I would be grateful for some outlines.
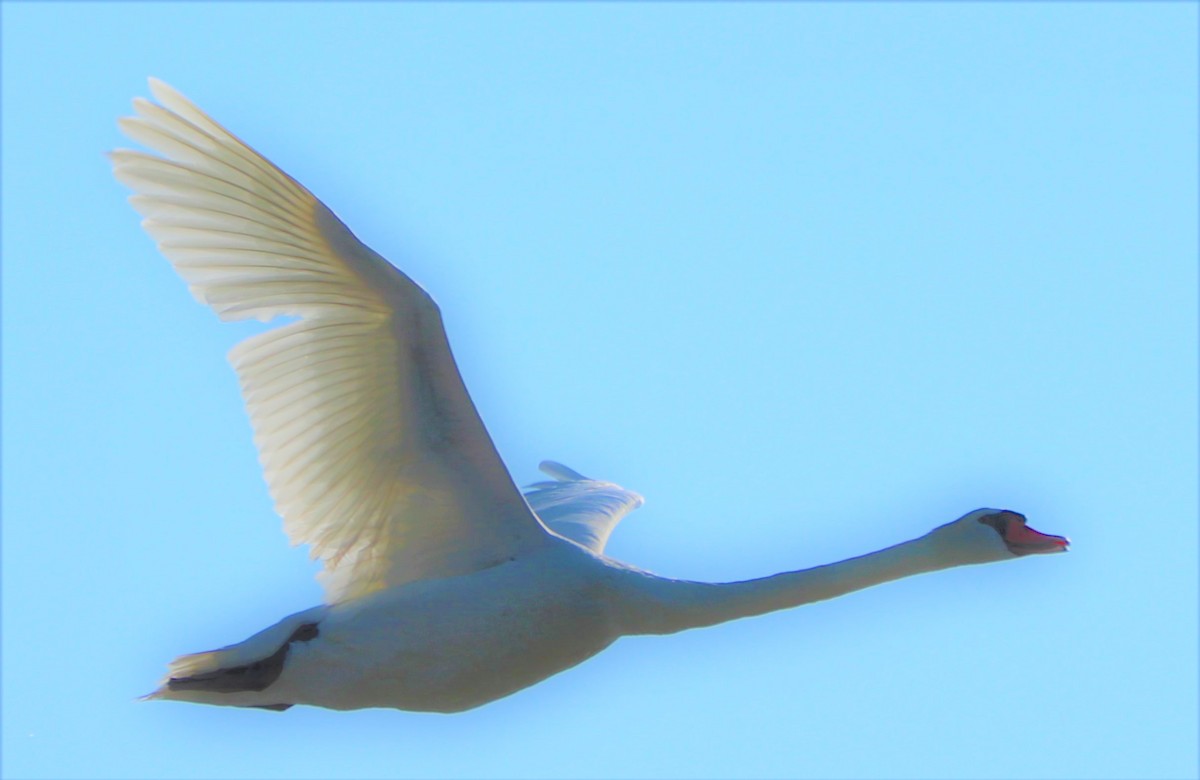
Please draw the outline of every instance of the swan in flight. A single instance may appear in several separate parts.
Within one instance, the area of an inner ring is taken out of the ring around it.
[[[236,645],[176,658],[158,689],[144,697],[280,710],[303,704],[342,710],[373,707],[442,712],[464,711],[509,695],[590,658],[623,635],[666,634],[815,602],[918,573],[1066,550],[1068,539],[1034,531],[1016,511],[979,508],[910,541],[837,563],[743,582],[708,583],[667,579],[604,556],[606,539],[623,516],[643,503],[638,494],[548,461],[540,465],[550,478],[524,494],[515,486],[467,393],[451,353],[438,305],[420,286],[364,244],[314,195],[166,84],[150,80],[155,101],[134,100],[135,115],[118,121],[125,135],[159,155],[127,150],[110,152],[116,178],[135,192],[130,200],[145,228],[197,298],[225,320],[291,318],[291,322],[244,340],[231,351],[271,495],[292,544],[306,543],[321,562],[324,603],[288,617]]]

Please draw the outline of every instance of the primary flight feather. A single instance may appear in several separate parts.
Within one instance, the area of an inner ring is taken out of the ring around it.
[[[150,79],[154,102],[134,100],[135,116],[119,120],[126,136],[159,154],[118,149],[110,154],[116,177],[136,193],[129,200],[144,217],[143,226],[199,299],[225,320],[299,318],[241,343],[231,351],[270,491],[292,543],[306,543],[321,561],[325,603],[296,614],[233,646],[177,658],[160,688],[147,697],[282,710],[299,703],[342,709],[380,706],[449,712],[472,708],[520,689],[590,657],[624,634],[667,633],[820,600],[914,573],[1067,549],[1066,539],[1035,532],[1017,512],[979,509],[914,540],[837,564],[739,583],[698,583],[662,578],[603,556],[605,544],[616,522],[642,503],[640,495],[549,461],[540,466],[554,481],[537,483],[523,497],[500,459],[456,369],[436,303],[422,288],[364,244],[310,192],[161,81]]]

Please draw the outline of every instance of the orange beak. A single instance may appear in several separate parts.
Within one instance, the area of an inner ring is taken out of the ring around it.
[[[1002,534],[1005,542],[1011,551],[1016,554],[1037,554],[1066,552],[1070,541],[1065,537],[1042,533],[1028,526],[1024,517],[1016,512],[1004,512],[1006,523]]]

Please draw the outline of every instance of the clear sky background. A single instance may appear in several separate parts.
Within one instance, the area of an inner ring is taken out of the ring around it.
[[[1173,778],[1197,774],[1197,9],[1196,4],[572,5],[4,4],[3,9],[3,765],[5,777],[840,777]],[[613,534],[610,554],[667,576],[731,581],[838,560],[915,536],[980,505],[1019,509],[1039,529],[1072,537],[1071,554],[927,575],[800,609],[673,636],[624,639],[583,665],[500,702],[454,717],[384,710],[271,712],[133,701],[152,688],[172,656],[234,642],[321,598],[304,551],[288,547],[267,495],[226,351],[255,327],[223,324],[195,302],[140,228],[101,152],[125,143],[114,125],[150,74],[166,79],[314,191],[368,243],[424,285],[441,304],[464,377],[516,481],[526,484],[546,457],[643,492],[648,502]]]

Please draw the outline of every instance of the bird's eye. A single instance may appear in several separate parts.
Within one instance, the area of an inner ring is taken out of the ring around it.
[[[1008,518],[1002,513],[995,513],[985,515],[979,518],[979,522],[989,526],[995,530],[1003,537],[1007,530],[1007,526]]]

